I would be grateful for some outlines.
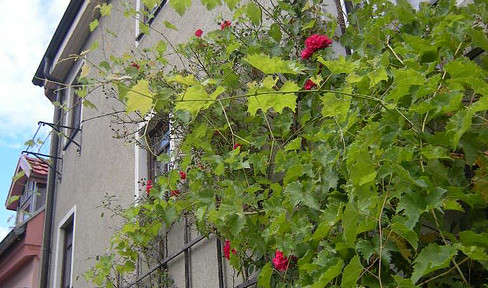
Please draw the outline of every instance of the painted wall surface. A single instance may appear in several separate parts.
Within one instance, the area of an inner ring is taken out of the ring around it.
[[[33,288],[37,287],[37,281],[39,261],[39,257],[33,257],[22,265],[16,272],[6,279],[2,280],[0,283],[0,288]]]
[[[137,180],[147,176],[146,152],[129,143],[112,138],[111,117],[101,117],[83,123],[81,132],[76,135],[75,140],[82,145],[80,149],[72,143],[62,152],[67,140],[61,140],[59,155],[64,158],[59,164],[62,178],[57,181],[55,200],[55,212],[52,238],[53,242],[50,263],[50,271],[49,286],[59,288],[61,275],[62,249],[64,239],[63,224],[74,212],[74,230],[72,286],[78,288],[93,287],[80,276],[93,265],[96,255],[103,254],[109,245],[109,241],[118,223],[113,218],[101,217],[102,212],[109,213],[100,207],[106,194],[116,196],[118,205],[126,207],[132,203],[140,188]],[[110,1],[113,6],[111,17],[101,18],[99,26],[89,37],[82,50],[88,50],[94,41],[98,41],[100,49],[86,54],[89,62],[98,63],[113,54],[119,55],[132,50],[137,55],[138,51],[159,41],[161,36],[154,32],[143,37],[140,43],[136,43],[137,24],[135,19],[123,15],[122,1]],[[174,45],[186,41],[198,29],[208,32],[219,28],[215,17],[220,14],[225,19],[232,19],[231,14],[224,8],[217,8],[209,13],[197,0],[182,18],[167,5],[159,12],[151,27],[162,32]],[[218,287],[217,243],[213,236],[208,240],[204,240],[191,249],[191,287]],[[116,100],[106,98],[103,89],[99,88],[88,95],[87,99],[97,106],[97,110],[84,107],[82,111],[82,119],[89,119],[104,114],[124,109]],[[167,264],[170,276],[175,282],[173,287],[185,287],[185,268],[184,253]],[[177,223],[168,235],[167,248],[167,255],[171,255],[183,246],[183,223]],[[223,258],[225,287],[232,287],[242,282],[241,277],[234,277],[235,273]],[[81,61],[73,66],[66,79],[73,79],[79,72]],[[164,27],[164,21],[169,21],[178,27],[178,32]],[[334,4],[329,4],[330,13],[337,14]],[[336,53],[343,53],[342,48],[333,46]],[[134,7],[138,7],[136,0],[127,1]],[[151,267],[140,267],[140,274],[147,270]],[[194,239],[199,236],[193,231],[190,239]],[[170,60],[179,65],[176,58]],[[69,120],[69,114],[64,118]]]

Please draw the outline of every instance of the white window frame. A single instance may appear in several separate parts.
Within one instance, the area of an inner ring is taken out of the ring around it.
[[[76,205],[74,205],[65,215],[61,220],[58,225],[57,230],[56,247],[55,252],[55,259],[53,288],[59,288],[60,282],[61,282],[63,263],[64,254],[63,247],[64,247],[65,235],[64,228],[72,221],[73,228],[72,233],[73,237],[72,244],[71,271],[70,272],[70,283],[73,283],[73,266],[75,258],[76,232]]]

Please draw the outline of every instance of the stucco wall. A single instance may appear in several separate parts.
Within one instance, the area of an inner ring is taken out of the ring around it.
[[[2,280],[0,284],[0,288],[36,288],[39,258],[37,257],[32,257],[27,261],[18,269],[16,273],[12,274],[9,278]]]
[[[117,195],[117,203],[125,207],[131,204],[138,189],[137,180],[146,176],[146,154],[131,144],[112,138],[111,117],[103,117],[83,123],[82,130],[74,139],[82,145],[79,152],[77,146],[71,143],[64,152],[59,152],[63,159],[59,169],[63,177],[57,181],[55,201],[55,213],[52,238],[53,242],[50,265],[50,287],[59,287],[61,267],[63,234],[62,229],[63,223],[71,213],[75,212],[72,285],[77,288],[93,287],[80,276],[93,265],[95,256],[104,252],[109,245],[109,240],[117,223],[111,218],[100,218],[103,209],[98,208],[101,204],[105,194]],[[96,64],[113,54],[120,55],[131,50],[141,49],[157,42],[162,37],[153,32],[136,44],[136,19],[123,17],[121,1],[112,1],[112,16],[100,19],[100,24],[90,36],[82,50],[87,50],[95,40],[99,42],[99,49],[86,55],[89,61]],[[151,27],[164,33],[174,45],[186,41],[198,28],[207,32],[219,28],[214,18],[218,15],[222,15],[224,19],[233,19],[225,8],[217,8],[209,13],[197,0],[182,18],[166,4],[153,23]],[[191,276],[192,287],[218,287],[217,247],[215,238],[211,236],[191,249]],[[87,119],[120,109],[120,103],[112,99],[107,99],[101,88],[87,95],[87,99],[97,106],[97,110],[83,107],[81,119]],[[185,274],[184,255],[182,254],[169,263],[169,274],[175,282],[175,287],[185,287]],[[168,255],[183,247],[183,225],[176,225],[168,236]],[[239,284],[243,279],[231,277],[235,274],[224,258],[225,283],[227,287],[232,287],[232,283]],[[81,66],[81,62],[73,67],[66,79],[71,79],[76,76]],[[164,27],[163,21],[169,21],[178,27],[178,32]],[[60,150],[65,146],[66,141],[62,140]],[[342,53],[340,46],[335,48],[338,53]],[[135,0],[131,0],[132,5],[136,7]],[[92,77],[97,72],[92,68]],[[196,233],[192,233],[192,238],[197,237]],[[117,34],[115,38],[111,33]],[[331,9],[332,14],[336,9]]]

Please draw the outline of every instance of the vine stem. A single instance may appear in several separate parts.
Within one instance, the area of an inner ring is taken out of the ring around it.
[[[386,44],[389,49],[393,54],[398,61],[404,66],[405,65],[403,61],[401,60],[397,54],[390,45],[390,36],[388,36],[386,42]]]
[[[386,191],[385,195],[380,211],[378,218],[379,238],[380,243],[379,250],[378,272],[378,279],[380,287],[380,288],[384,287],[383,286],[381,278],[382,260],[383,240],[382,219],[381,221],[384,208],[386,204],[388,196],[388,191]],[[384,187],[384,183],[382,186]]]
[[[442,273],[432,277],[420,283],[418,286],[422,286],[427,283],[441,277],[446,275],[450,273],[457,268],[455,267],[457,266],[453,267],[452,267],[448,270]],[[470,259],[467,257],[458,263],[458,265],[460,265]]]
[[[436,224],[437,228],[442,239],[445,245],[449,245],[448,244],[446,240],[440,227],[440,225],[436,215],[435,216],[435,212],[432,210],[431,209],[431,214],[432,214]],[[462,279],[464,283],[469,285],[469,284],[464,275],[459,267],[458,263],[456,262],[454,258],[453,257],[452,261],[455,267],[454,267],[458,272]]]
[[[232,139],[232,145],[235,145],[234,132],[231,126],[231,124],[228,117],[224,107],[220,99],[218,99],[218,101],[222,109],[228,125],[231,133]]]

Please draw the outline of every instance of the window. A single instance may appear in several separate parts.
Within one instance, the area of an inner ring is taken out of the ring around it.
[[[28,181],[25,185],[19,201],[16,223],[17,225],[25,221],[30,218],[33,214],[43,208],[45,203],[46,184],[32,181]]]
[[[62,258],[61,279],[61,288],[71,288],[71,272],[72,268],[73,246],[73,219],[72,217],[62,229],[64,233],[64,239],[62,247]]]
[[[147,125],[151,125],[151,122],[157,122],[147,135],[148,147],[149,151],[148,152],[148,179],[154,180],[158,175],[169,172],[170,168],[170,163],[169,159],[170,151],[170,138],[169,127],[168,122],[163,119],[154,119]],[[156,117],[160,118],[161,117],[155,116]]]
[[[137,20],[137,34],[138,32],[136,39],[137,42],[141,41],[145,34],[145,33],[141,31],[141,26],[150,26],[163,7],[164,7],[167,2],[167,0],[160,0],[160,3],[157,4],[151,9],[144,5],[144,1],[140,0],[139,1],[140,8],[139,10],[140,12],[139,17],[141,17]]]
[[[65,132],[66,137],[65,142],[66,143],[63,148],[63,151],[65,151],[71,143],[75,143],[76,146],[78,146],[78,152],[81,152],[80,147],[80,142],[75,140],[78,132],[81,131],[82,109],[82,105],[83,99],[79,96],[78,92],[80,84],[77,80],[81,72],[80,70],[73,79],[70,85],[69,89],[66,90],[62,104],[69,106],[67,111],[62,119],[64,118]]]

